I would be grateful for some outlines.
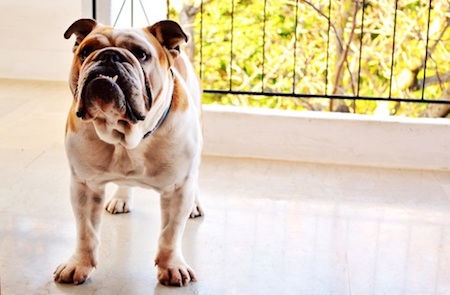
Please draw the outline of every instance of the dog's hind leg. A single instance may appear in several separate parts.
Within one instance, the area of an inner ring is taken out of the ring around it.
[[[196,185],[195,196],[195,200],[194,205],[190,214],[190,218],[194,218],[199,217],[204,215],[204,211],[200,202],[199,196],[199,192],[198,185]]]
[[[124,186],[119,186],[113,197],[105,204],[105,209],[112,214],[125,213],[127,213],[131,211],[133,207],[133,188]]]

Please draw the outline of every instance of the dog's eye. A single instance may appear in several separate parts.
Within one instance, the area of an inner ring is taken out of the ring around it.
[[[137,48],[132,51],[132,52],[136,57],[139,61],[143,62],[149,60],[149,56],[145,50],[138,48]]]
[[[85,46],[81,51],[79,55],[79,57],[81,61],[81,62],[85,62],[83,61],[93,52],[93,48],[89,46]]]

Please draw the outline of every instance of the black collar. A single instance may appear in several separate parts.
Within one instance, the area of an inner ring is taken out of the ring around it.
[[[160,127],[168,115],[169,112],[172,104],[173,92],[170,98],[170,102],[168,107],[161,117],[158,121],[154,128],[147,132],[143,137],[143,139],[147,138],[150,135]],[[170,68],[170,70],[174,81],[175,77],[173,71]]]
[[[170,103],[168,107],[161,118],[159,120],[153,129],[152,129],[146,133],[143,137],[143,139],[147,138],[150,135],[155,131],[156,131],[156,129],[160,127],[166,118],[168,114],[172,104],[172,96],[170,102]]]

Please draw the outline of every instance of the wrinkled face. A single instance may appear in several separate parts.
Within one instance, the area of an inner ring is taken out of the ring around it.
[[[151,71],[153,80],[161,79],[164,74],[157,63],[150,61],[158,57],[154,47],[141,36],[132,31],[126,32],[102,29],[103,33],[92,34],[85,39],[79,47],[76,53],[76,57],[81,65],[77,81],[78,99],[77,115],[84,120],[101,119],[107,120],[115,118],[121,119],[133,124],[144,119],[152,104],[152,94],[148,77]]]
[[[165,27],[157,26],[140,29],[117,29],[92,23],[92,28],[83,23],[70,31],[77,22],[66,33],[69,37],[73,33],[77,34],[77,42],[74,48],[74,59],[71,72],[70,85],[76,101],[75,111],[77,117],[86,122],[93,122],[96,131],[101,140],[111,144],[120,143],[128,148],[134,148],[140,141],[147,128],[151,127],[152,111],[158,105],[162,106],[169,93],[167,89],[170,85],[171,81],[170,67],[179,50],[178,44],[180,40],[172,40],[174,35],[166,32],[167,37],[163,37]],[[175,48],[169,48],[175,44]]]

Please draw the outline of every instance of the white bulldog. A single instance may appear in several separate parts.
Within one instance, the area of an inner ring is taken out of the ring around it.
[[[195,274],[185,261],[181,249],[182,235],[188,218],[204,215],[198,197],[198,177],[202,146],[201,109],[201,89],[199,81],[189,60],[179,49],[187,41],[187,37],[179,25],[172,21],[162,21],[143,29],[118,29],[102,25],[91,19],[80,19],[72,24],[64,34],[66,40],[75,34],[74,57],[70,77],[70,87],[74,97],[66,124],[66,149],[71,171],[71,201],[77,225],[77,245],[73,255],[56,269],[54,276],[56,282],[80,284],[86,280],[98,263],[98,250],[100,242],[99,230],[103,208],[112,213],[129,212],[132,208],[132,187],[137,186],[154,189],[160,193],[162,224],[155,264],[158,268],[158,279],[162,284],[182,286],[196,280]],[[119,187],[113,198],[104,205],[105,185],[110,182],[117,183]]]

